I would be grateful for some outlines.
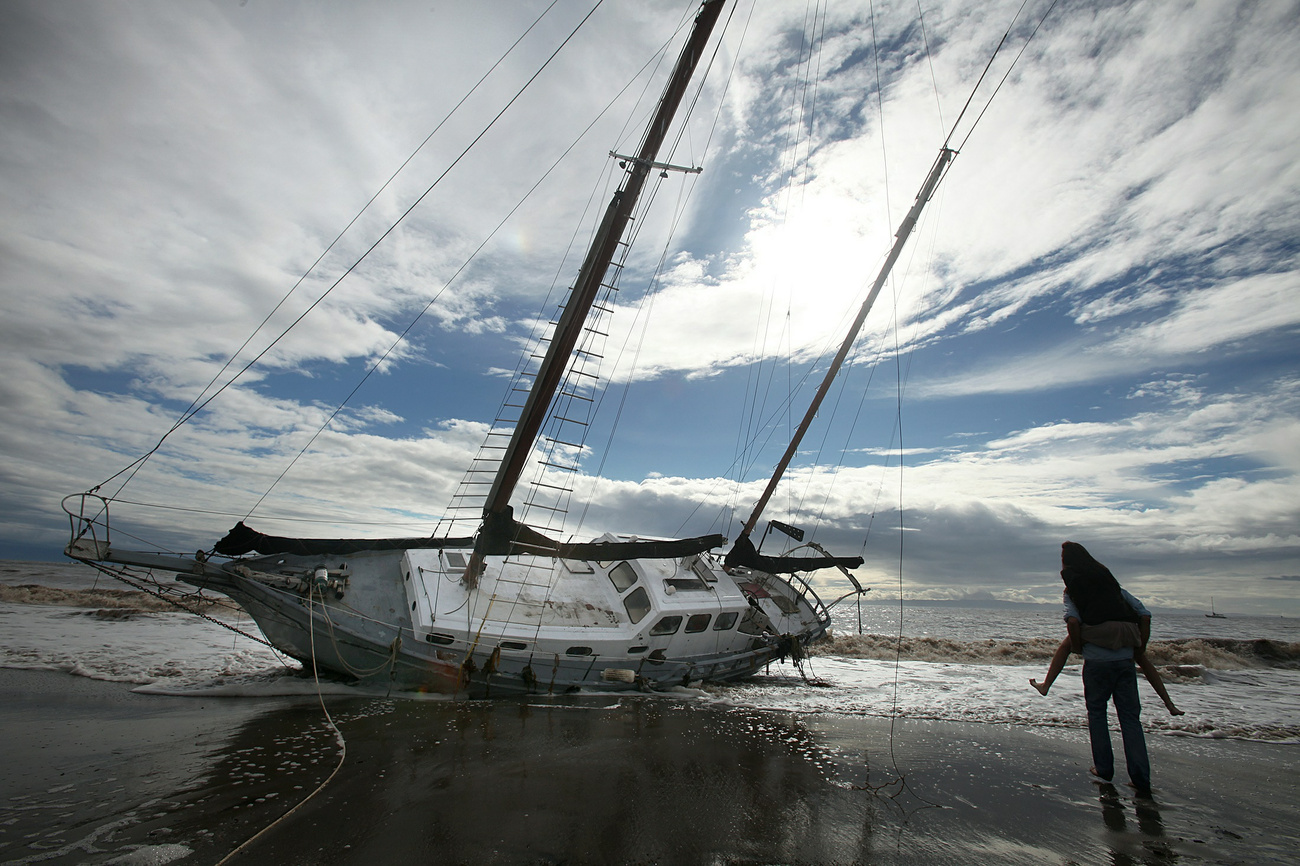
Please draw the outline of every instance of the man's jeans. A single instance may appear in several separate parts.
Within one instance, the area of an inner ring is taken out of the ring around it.
[[[1112,778],[1114,773],[1114,758],[1109,731],[1107,706],[1113,696],[1122,736],[1128,774],[1132,783],[1140,794],[1150,791],[1150,765],[1141,723],[1136,671],[1132,659],[1115,661],[1085,661],[1082,676],[1094,767],[1098,775],[1106,779]]]

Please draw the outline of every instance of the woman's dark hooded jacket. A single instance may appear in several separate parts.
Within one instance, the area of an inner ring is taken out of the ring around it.
[[[1140,622],[1140,617],[1122,596],[1120,585],[1108,569],[1092,557],[1082,545],[1068,541],[1062,544],[1062,577],[1071,600],[1079,611],[1082,622],[1087,625],[1096,625],[1108,621]]]

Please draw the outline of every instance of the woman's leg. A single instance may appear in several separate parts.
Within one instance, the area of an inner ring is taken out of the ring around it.
[[[1031,685],[1042,695],[1046,696],[1051,686],[1063,669],[1071,652],[1070,640],[1068,636],[1060,644],[1052,657],[1046,677],[1042,683],[1030,678]]]
[[[1168,693],[1158,670],[1148,658],[1145,650],[1135,650],[1134,658],[1145,676],[1165,705],[1169,713],[1174,716],[1183,715],[1184,711],[1177,708]]]

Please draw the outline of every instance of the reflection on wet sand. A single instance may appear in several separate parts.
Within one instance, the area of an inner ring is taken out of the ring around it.
[[[559,862],[695,862],[737,858],[781,862],[848,862],[861,860],[871,851],[874,799],[842,779],[833,757],[820,751],[801,724],[775,714],[736,710],[710,710],[636,698],[617,701],[599,699],[540,702],[387,703],[385,714],[344,720],[349,765],[326,790],[287,823],[248,848],[249,859],[280,862],[301,853],[306,839],[315,862],[361,862],[376,858],[427,858],[476,863]]]
[[[1099,800],[1104,824],[1108,831],[1105,840],[1109,848],[1110,862],[1116,866],[1154,866],[1158,864],[1173,864],[1179,862],[1178,854],[1165,837],[1164,826],[1158,805],[1153,799],[1135,798],[1130,804],[1137,822],[1136,833],[1129,825],[1126,804],[1113,784],[1099,784]]]

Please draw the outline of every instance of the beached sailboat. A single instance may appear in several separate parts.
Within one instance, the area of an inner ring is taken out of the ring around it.
[[[861,557],[831,557],[814,544],[816,555],[761,556],[750,537],[918,218],[956,152],[942,148],[896,238],[889,256],[765,491],[729,552],[721,534],[683,539],[649,539],[633,534],[609,534],[581,543],[559,542],[515,515],[511,502],[539,435],[582,351],[578,345],[648,176],[679,168],[659,161],[659,151],[726,0],[704,0],[636,155],[616,155],[625,177],[610,201],[532,380],[506,444],[496,449],[495,470],[474,534],[376,540],[291,538],[265,535],[241,523],[208,551],[181,557],[120,548],[111,537],[107,500],[92,492],[69,497],[64,504],[73,521],[73,537],[65,552],[74,559],[171,572],[192,585],[225,593],[248,612],[272,646],[312,667],[353,678],[450,693],[498,694],[593,689],[630,689],[741,679],[823,637],[830,623],[829,608],[803,576],[818,569],[837,568],[854,587],[845,596],[864,592],[851,572]]]

